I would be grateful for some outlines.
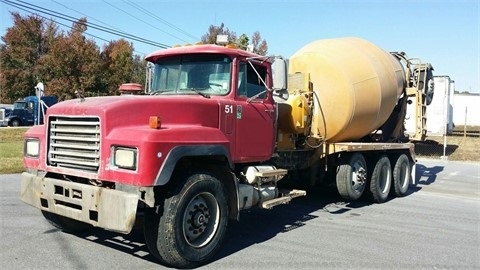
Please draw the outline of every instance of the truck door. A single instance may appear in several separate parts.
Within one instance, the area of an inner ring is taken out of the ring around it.
[[[35,103],[32,101],[28,101],[27,104],[26,110],[25,119],[28,124],[29,125],[33,125],[38,124],[37,121],[37,112],[36,103]]]
[[[272,155],[274,147],[275,137],[274,122],[275,124],[276,113],[274,104],[266,99],[266,88],[258,75],[265,81],[267,76],[267,67],[257,64],[253,64],[257,72],[253,69],[250,63],[243,62],[239,64],[238,73],[236,100],[236,106],[233,108],[235,117],[235,124],[236,152],[241,161],[261,161],[269,159]]]

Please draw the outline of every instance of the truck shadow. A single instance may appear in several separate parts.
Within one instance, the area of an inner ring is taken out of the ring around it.
[[[339,215],[348,215],[347,213],[354,209],[363,207],[373,204],[370,202],[362,201],[348,202],[344,200],[339,196],[316,190],[318,191],[310,191],[306,197],[298,198],[290,204],[278,206],[270,210],[258,209],[247,210],[241,213],[240,221],[231,221],[229,225],[229,229],[222,248],[216,258],[218,260],[229,255],[240,252],[250,246],[264,242],[277,236],[284,233],[288,233],[294,230],[307,225],[310,220],[320,218],[325,219],[324,214]],[[349,214],[355,215],[353,212]]]
[[[425,140],[427,141],[417,142],[415,144],[415,153],[420,156],[433,157],[433,156],[438,157],[443,156],[444,152],[444,146],[443,144],[433,140]],[[458,145],[451,144],[447,144],[445,150],[445,155],[448,156],[452,155],[459,147]]]
[[[240,221],[230,220],[225,239],[218,253],[213,259],[213,261],[219,260],[232,254],[237,253],[250,246],[267,241],[282,233],[287,233],[298,228],[306,225],[308,221],[319,217],[320,212],[326,212],[332,214],[344,214],[353,209],[362,207],[372,204],[369,202],[360,201],[350,202],[346,202],[339,197],[326,192],[314,191],[307,196],[295,199],[289,204],[281,205],[269,210],[263,209],[254,209],[242,211],[240,215]],[[134,228],[130,234],[125,235],[100,229],[95,229],[86,233],[76,235],[82,238],[96,243],[154,263],[159,263],[150,253],[144,239],[143,230],[143,222],[142,217],[138,218]]]
[[[350,202],[346,201],[332,191],[317,189],[309,192],[307,196],[295,199],[289,204],[281,205],[269,210],[261,209],[253,209],[240,212],[240,221],[230,220],[225,239],[219,251],[212,261],[216,261],[242,251],[250,246],[267,241],[281,234],[290,232],[306,225],[311,220],[319,218],[325,219],[326,215],[348,215],[353,217],[360,215],[353,210],[368,206],[373,203],[362,200]],[[140,217],[130,235],[124,235],[99,229],[95,229],[87,234],[77,235],[80,237],[99,244],[154,263],[159,263],[149,252],[144,240],[143,229],[143,221]],[[421,189],[423,185],[430,185],[435,182],[437,174],[443,170],[443,166],[427,167],[421,164],[417,164],[416,176],[417,184],[410,186],[407,197]]]
[[[438,174],[443,171],[444,167],[445,166],[440,166],[426,167],[425,165],[417,163],[416,168],[416,182],[418,186],[418,184],[425,185],[429,185],[433,184],[436,180]]]
[[[319,214],[326,212],[333,215],[344,215],[351,210],[369,205],[372,203],[363,201],[347,202],[336,196],[322,192],[315,191],[304,197],[295,199],[292,203],[285,205],[281,205],[269,210],[261,209],[246,210],[241,213],[240,221],[230,220],[226,236],[220,250],[212,260],[215,261],[239,252],[250,246],[267,241],[282,233],[287,233],[300,227],[307,225],[308,221],[314,219],[319,218]],[[150,254],[144,239],[143,230],[143,222],[141,217],[130,234],[125,235],[100,229],[95,229],[88,233],[76,235],[82,238],[96,243],[154,263],[158,263],[154,257]]]
[[[406,195],[408,196],[409,195],[422,189],[423,186],[427,186],[431,185],[436,181],[437,177],[438,174],[444,170],[444,166],[438,166],[428,167],[420,163],[417,163],[416,166],[415,180],[415,184],[410,186],[408,191]]]

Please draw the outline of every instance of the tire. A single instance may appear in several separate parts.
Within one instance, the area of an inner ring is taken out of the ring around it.
[[[367,166],[364,158],[361,153],[355,153],[352,155],[348,155],[344,157],[341,161],[341,165],[337,166],[336,177],[336,183],[337,189],[341,197],[348,200],[356,200],[360,198],[364,192],[367,181]]]
[[[61,216],[50,212],[44,211],[42,211],[42,213],[45,218],[50,224],[59,229],[60,229],[65,232],[72,233],[79,233],[87,231],[93,228],[93,226],[89,224],[79,221],[66,217]]]
[[[408,158],[405,154],[401,154],[398,158],[394,163],[395,163],[393,171],[393,187],[392,192],[394,196],[400,197],[405,196],[408,190],[411,179],[411,166]]]
[[[191,268],[205,263],[213,257],[220,246],[226,232],[228,217],[227,201],[223,184],[213,175],[206,173],[197,173],[181,177],[175,177],[170,181],[178,181],[177,190],[173,195],[165,199],[163,204],[155,208],[149,208],[145,213],[145,241],[152,255],[161,262],[177,268]],[[187,181],[179,181],[185,179]]]
[[[16,127],[22,126],[21,125],[21,124],[20,120],[16,119],[15,119],[11,121],[11,126]]]
[[[391,186],[392,179],[391,166],[390,161],[387,156],[383,155],[376,162],[372,172],[369,184],[369,188],[372,200],[377,203],[381,203],[385,202],[388,198]]]

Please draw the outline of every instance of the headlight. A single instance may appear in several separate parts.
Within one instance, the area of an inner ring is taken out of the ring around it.
[[[113,147],[113,161],[114,165],[120,168],[135,170],[137,166],[137,149],[128,148],[122,147]]]
[[[39,152],[40,144],[38,139],[31,138],[27,138],[25,142],[24,153],[25,156],[30,157],[35,157],[35,158],[39,156]]]

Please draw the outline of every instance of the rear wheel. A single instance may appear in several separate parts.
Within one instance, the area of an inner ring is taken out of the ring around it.
[[[408,189],[410,183],[411,173],[411,168],[410,163],[408,158],[405,154],[401,154],[395,162],[393,173],[393,188],[392,190],[394,195],[400,197],[405,195]]]
[[[356,200],[361,197],[365,189],[367,176],[367,168],[365,160],[361,153],[354,153],[353,155],[349,155],[345,156],[341,162],[341,165],[337,166],[336,181],[337,189],[342,198],[349,200]]]
[[[387,156],[384,155],[379,158],[374,167],[371,175],[369,189],[372,196],[373,201],[379,203],[385,202],[388,197],[391,185],[392,179],[391,166],[390,161]]]
[[[178,190],[174,195],[165,199],[164,204],[146,211],[145,222],[145,236],[147,245],[152,254],[160,261],[169,265],[180,268],[193,267],[206,263],[217,251],[225,235],[228,215],[227,201],[223,185],[214,175],[199,173],[184,177],[174,178],[170,181],[179,181]],[[181,180],[186,178],[186,182]]]
[[[77,233],[84,232],[88,230],[93,228],[93,226],[89,224],[79,221],[66,217],[55,214],[50,212],[45,211],[41,211],[46,220],[47,219],[50,224],[57,228],[69,233]]]

